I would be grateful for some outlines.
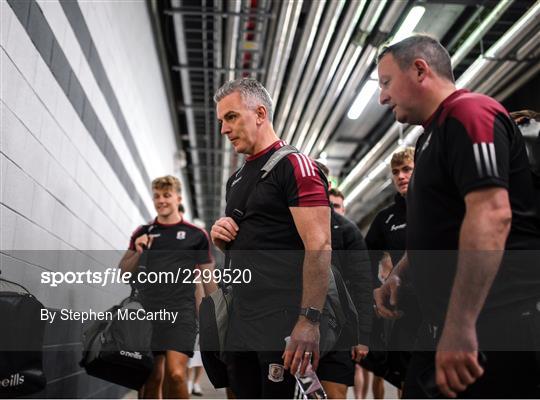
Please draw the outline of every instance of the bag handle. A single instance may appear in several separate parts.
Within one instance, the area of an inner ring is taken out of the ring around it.
[[[4,278],[0,277],[0,281],[6,282],[17,286],[23,289],[27,294],[31,294],[29,290],[21,284],[18,283]],[[1,271],[0,269],[0,273],[1,275]]]

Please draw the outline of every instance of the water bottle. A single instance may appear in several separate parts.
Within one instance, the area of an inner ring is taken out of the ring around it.
[[[296,395],[295,398],[306,399],[327,399],[327,396],[310,362],[307,367],[305,374],[301,375],[298,371],[295,375],[295,378],[297,382],[296,389],[298,393],[298,398]]]
[[[295,374],[296,384],[294,399],[301,399],[305,400],[310,399],[327,399],[327,396],[314,370],[313,369],[310,361],[306,369],[305,373],[301,375],[299,371]],[[286,337],[285,340],[286,344],[288,344],[290,337]]]

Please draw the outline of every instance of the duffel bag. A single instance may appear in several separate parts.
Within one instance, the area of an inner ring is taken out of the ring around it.
[[[45,321],[41,321],[40,313],[44,306],[31,294],[22,285],[0,278],[0,315],[2,319],[2,327],[0,331],[0,398],[10,398],[37,393],[46,387],[46,378],[43,371],[42,352],[45,325]]]
[[[89,375],[136,390],[140,389],[145,383],[153,369],[153,355],[151,349],[152,325],[149,320],[124,320],[118,318],[123,310],[136,310],[144,308],[135,298],[129,297],[119,305],[107,310],[112,312],[113,319],[108,321],[93,321],[83,332],[83,357],[80,363]]]

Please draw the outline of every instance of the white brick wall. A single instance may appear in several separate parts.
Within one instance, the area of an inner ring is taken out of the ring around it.
[[[144,155],[143,159],[151,177],[167,174],[173,171],[173,155],[176,150],[174,136],[170,134],[173,130],[166,100],[166,96],[162,81],[155,80],[161,73],[155,48],[146,3],[142,1],[112,2],[81,2],[80,6],[103,63],[140,153]]]
[[[46,269],[66,271],[78,267],[51,261],[41,252],[22,253],[26,259],[18,260],[5,253],[11,250],[119,250],[111,258],[112,265],[101,265],[114,267],[126,246],[131,232],[142,220],[141,214],[92,138],[11,8],[5,1],[1,0],[1,23],[0,54],[2,70],[1,93],[1,189],[0,210],[2,229],[0,245],[3,276],[24,283],[48,307],[99,308],[109,307],[120,294],[125,295],[128,289],[98,288],[87,285],[75,285],[57,290],[52,290],[39,283],[39,274]],[[150,177],[173,172],[173,155],[177,148],[145,3],[141,2],[81,2],[80,5],[110,81]],[[94,109],[143,200],[153,215],[152,205],[146,183],[142,178],[103,94],[90,69],[60,4],[55,0],[38,2],[45,16]]]

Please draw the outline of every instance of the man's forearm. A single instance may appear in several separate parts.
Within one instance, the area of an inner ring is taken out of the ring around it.
[[[138,252],[132,250],[128,250],[124,255],[119,264],[120,269],[123,273],[130,272],[132,273],[135,272],[138,266],[140,255]]]
[[[322,310],[328,289],[328,282],[330,270],[331,256],[331,246],[324,246],[322,250],[306,250],[304,258],[303,269],[303,274],[302,307],[313,307]]]
[[[465,218],[461,228],[460,235],[458,261],[456,274],[451,294],[445,325],[449,329],[459,329],[463,327],[473,328],[500,266],[504,251],[505,242],[509,229],[509,224],[488,216],[484,216],[480,218]]]

